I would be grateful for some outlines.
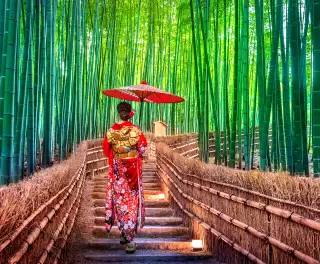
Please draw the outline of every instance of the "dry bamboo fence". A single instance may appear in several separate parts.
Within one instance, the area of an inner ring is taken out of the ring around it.
[[[62,249],[61,241],[68,233],[67,231],[72,228],[80,202],[83,186],[85,179],[85,155],[82,163],[68,185],[51,198],[36,210],[26,219],[23,222],[6,240],[1,243],[0,248],[0,263],[53,263],[58,256],[56,252]]]
[[[66,252],[64,249],[69,235],[75,222],[81,199],[87,173],[87,167],[94,169],[98,166],[101,170],[101,164],[106,165],[106,160],[97,158],[100,153],[101,145],[101,140],[94,140],[81,143],[73,155],[69,159],[42,171],[41,171],[29,179],[5,187],[0,190],[0,218],[1,222],[0,227],[1,232],[0,239],[0,263],[62,263]]]
[[[198,158],[199,156],[199,151],[197,134],[192,133],[194,134],[176,135],[177,136],[164,137],[157,139],[157,137],[155,142],[162,142],[170,146],[174,150],[182,155],[187,157],[191,159]],[[216,144],[215,141],[215,134],[211,132],[209,135],[209,151],[210,157],[214,157],[215,155]],[[223,132],[220,135],[220,148],[221,152],[223,151],[224,143],[225,138]],[[259,135],[258,127],[255,130],[255,138],[258,139]],[[260,141],[256,140],[254,146],[255,144],[255,149],[259,149],[259,142]],[[236,147],[236,152],[238,155],[239,149],[238,144]],[[238,134],[236,134],[236,145],[238,142]],[[244,139],[242,137],[241,141],[243,146]],[[269,140],[271,143],[271,133],[269,136]],[[227,150],[229,150],[229,147],[227,143]],[[178,143],[171,143],[173,142],[180,142]]]
[[[302,263],[320,264],[320,181],[309,179],[290,178],[285,175],[264,174],[259,172],[250,173],[233,170],[219,166],[202,164],[197,161],[190,160],[173,151],[164,144],[157,144],[157,159],[158,173],[165,187],[172,197],[173,205],[182,210],[181,216],[185,219],[194,236],[204,240],[206,248],[215,253],[218,258],[228,263],[279,263],[283,264]]]

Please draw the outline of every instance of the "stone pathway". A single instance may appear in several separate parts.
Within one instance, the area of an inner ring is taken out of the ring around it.
[[[106,178],[106,173],[97,175],[92,180],[88,180],[84,192],[83,199],[79,213],[75,226],[68,243],[67,260],[63,263],[91,264],[111,262],[116,263],[154,263],[154,264],[166,262],[181,264],[186,262],[203,264],[218,263],[213,260],[212,255],[206,252],[192,252],[191,243],[191,239],[188,234],[188,229],[184,226],[181,218],[176,216],[166,200],[159,200],[159,194],[162,194],[161,186],[156,171],[156,167],[154,163],[145,163],[143,167],[143,176],[144,194],[146,206],[146,220],[145,227],[139,231],[135,240],[137,244],[137,253],[130,255],[125,253],[124,246],[119,244],[120,233],[117,227],[113,227],[111,232],[107,234],[104,228],[104,213]]]

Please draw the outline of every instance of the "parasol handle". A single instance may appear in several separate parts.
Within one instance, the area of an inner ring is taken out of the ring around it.
[[[142,120],[142,115],[144,103],[143,99],[139,102],[141,102],[141,105],[139,111],[139,126],[141,130]]]

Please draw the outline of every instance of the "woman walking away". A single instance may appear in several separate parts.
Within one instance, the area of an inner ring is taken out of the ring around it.
[[[126,253],[134,253],[136,250],[136,243],[133,241],[135,233],[138,228],[142,228],[144,224],[145,213],[143,197],[142,180],[142,155],[145,151],[147,146],[146,139],[140,128],[132,124],[129,120],[133,117],[134,113],[130,104],[126,102],[120,102],[117,107],[119,122],[114,124],[107,132],[102,145],[105,154],[109,159],[109,168],[106,198],[106,208],[105,227],[108,233],[116,220],[121,233],[120,244],[126,244]]]

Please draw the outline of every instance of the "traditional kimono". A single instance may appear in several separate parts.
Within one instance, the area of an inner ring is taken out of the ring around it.
[[[115,220],[122,235],[129,243],[133,240],[135,232],[144,225],[145,213],[143,197],[142,180],[142,155],[146,149],[147,145],[146,139],[143,133],[138,127],[127,121],[120,124],[114,124],[107,132],[102,145],[105,154],[109,159],[109,167],[107,189],[106,193],[105,228],[109,233]]]

